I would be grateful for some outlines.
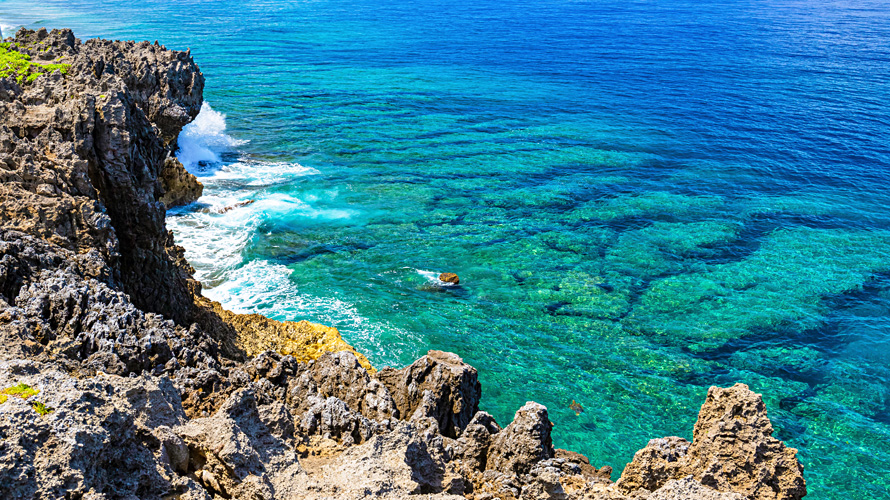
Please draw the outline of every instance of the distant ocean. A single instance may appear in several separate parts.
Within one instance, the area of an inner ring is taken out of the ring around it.
[[[7,37],[19,25],[75,28],[77,36],[150,40],[191,52],[207,77],[206,106],[182,136],[180,158],[205,184],[205,196],[195,205],[170,211],[167,220],[210,296],[232,310],[333,325],[377,366],[407,364],[430,349],[454,351],[481,371],[483,406],[504,426],[523,403],[532,399],[549,407],[556,446],[586,453],[594,465],[615,467],[614,478],[648,439],[675,434],[688,438],[709,386],[743,382],[764,396],[778,438],[799,449],[812,499],[890,499],[890,4],[877,1],[738,0],[733,2],[516,0],[503,2],[355,0],[165,1],[2,0],[0,26]],[[456,272],[462,284],[447,288],[435,278],[442,272]],[[574,399],[586,410],[578,416],[568,406]]]

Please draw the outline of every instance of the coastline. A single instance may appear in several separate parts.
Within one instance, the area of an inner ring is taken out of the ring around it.
[[[796,451],[775,440],[762,400],[743,386],[711,390],[701,412],[692,444],[674,437],[650,442],[615,484],[606,468],[596,469],[584,457],[553,449],[547,409],[532,402],[518,410],[513,423],[503,428],[477,407],[481,392],[474,369],[453,354],[433,351],[406,368],[374,371],[366,359],[345,343],[333,329],[307,323],[279,323],[257,315],[236,315],[203,298],[181,249],[165,229],[163,196],[185,186],[177,201],[190,200],[198,191],[190,181],[164,185],[164,179],[188,179],[169,158],[181,129],[197,115],[202,103],[203,77],[189,54],[142,42],[77,41],[69,30],[19,32],[15,46],[39,62],[68,65],[65,71],[46,71],[23,83],[7,78],[2,81],[5,164],[3,207],[3,388],[26,382],[52,411],[38,417],[24,398],[12,398],[2,408],[0,427],[19,441],[44,442],[34,449],[16,448],[4,457],[6,475],[28,464],[32,479],[8,478],[11,499],[73,487],[85,492],[125,487],[125,470],[140,470],[139,487],[159,497],[166,494],[305,498],[338,495],[360,497],[369,487],[385,495],[463,495],[469,498],[665,498],[799,498],[807,493]],[[84,453],[92,456],[125,449],[131,458],[109,453],[107,477],[76,468]],[[50,466],[65,468],[69,483],[50,481],[50,467],[35,460],[43,446],[62,446]],[[128,424],[82,412],[84,400],[98,408],[121,407],[133,420]],[[62,419],[109,436],[104,442],[86,439]],[[754,448],[768,451],[762,456],[751,455]],[[111,397],[97,393],[103,383]]]

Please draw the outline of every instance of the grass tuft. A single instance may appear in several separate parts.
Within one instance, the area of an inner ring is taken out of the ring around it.
[[[14,77],[19,84],[30,83],[37,79],[41,74],[51,74],[57,70],[66,76],[70,68],[70,64],[49,63],[45,64],[41,63],[32,62],[30,56],[19,52],[13,49],[13,43],[0,43],[0,78],[10,77]]]
[[[39,390],[33,388],[25,384],[20,383],[16,385],[2,390],[2,393],[6,395],[16,396],[22,399],[26,399],[39,393]]]

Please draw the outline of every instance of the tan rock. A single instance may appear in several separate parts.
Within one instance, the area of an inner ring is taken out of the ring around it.
[[[459,284],[460,281],[458,275],[454,273],[441,273],[438,278],[442,282],[454,284]]]
[[[555,453],[552,443],[551,434],[552,427],[546,407],[534,402],[529,402],[516,412],[513,422],[493,437],[486,466],[488,470],[495,470],[507,473],[525,474],[529,472],[533,464],[542,460],[554,457]]]
[[[188,172],[182,164],[174,156],[166,159],[159,178],[165,193],[158,199],[168,208],[182,205],[186,205],[195,201],[203,194],[203,186],[194,175]]]
[[[409,366],[400,370],[385,368],[376,375],[377,379],[387,387],[398,409],[400,417],[407,420],[412,419],[431,418],[437,422],[441,434],[450,437],[456,437],[469,423],[478,410],[478,403],[481,396],[481,389],[476,369],[466,363],[456,354],[432,350]]]
[[[653,440],[635,455],[633,461],[627,465],[618,484],[619,488],[627,493],[641,489],[652,491],[662,487],[671,479],[680,479],[690,476],[703,485],[721,492],[736,492],[755,500],[797,500],[806,495],[806,485],[803,476],[803,468],[796,456],[797,451],[772,436],[773,428],[760,395],[752,392],[742,383],[729,388],[711,387],[694,428],[692,444],[682,438],[674,437]]]

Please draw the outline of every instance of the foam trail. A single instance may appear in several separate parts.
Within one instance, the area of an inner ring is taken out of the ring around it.
[[[349,209],[317,208],[317,202],[323,197],[325,202],[338,197],[336,190],[298,195],[299,189],[287,189],[319,171],[295,163],[255,161],[245,154],[238,154],[237,147],[246,143],[227,134],[225,116],[205,102],[195,120],[184,128],[179,138],[177,157],[188,170],[199,177],[204,186],[204,193],[197,204],[168,210],[167,225],[174,233],[177,241],[186,249],[186,256],[196,271],[194,277],[203,283],[203,295],[238,313],[259,313],[280,319],[293,320],[309,318],[349,333],[352,340],[360,340],[363,346],[376,346],[386,333],[395,330],[391,325],[371,321],[359,314],[353,305],[334,298],[318,297],[302,293],[290,278],[292,271],[285,266],[261,259],[245,262],[244,249],[263,222],[286,219],[338,220],[351,217],[355,214]],[[375,351],[399,352],[390,346],[388,350],[381,347]],[[411,338],[410,332],[401,332],[400,338]],[[398,363],[397,356],[383,362]],[[237,160],[226,162],[222,160],[231,158],[237,154]]]
[[[349,332],[353,340],[361,339],[362,346],[373,348],[373,352],[381,353],[385,352],[394,353],[398,352],[392,345],[382,346],[379,341],[389,332],[398,331],[398,338],[409,346],[421,340],[413,333],[395,328],[386,322],[370,321],[359,313],[353,305],[332,297],[315,297],[300,292],[297,285],[289,278],[293,271],[285,266],[261,260],[254,260],[228,273],[226,282],[205,291],[204,295],[237,313],[259,313],[268,317],[291,320],[309,317],[313,320],[338,329],[342,332]],[[391,354],[389,358],[379,359],[382,363],[399,364],[398,355]]]

